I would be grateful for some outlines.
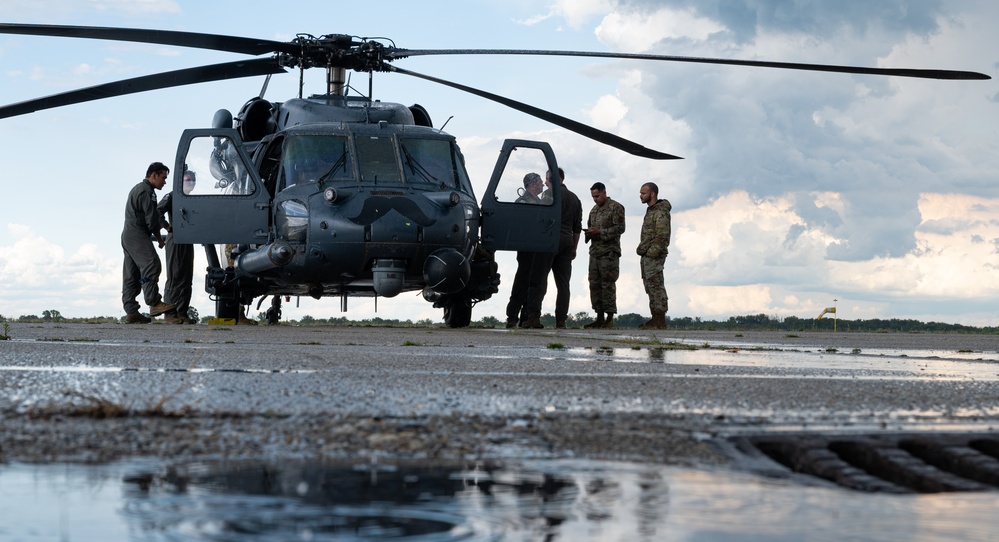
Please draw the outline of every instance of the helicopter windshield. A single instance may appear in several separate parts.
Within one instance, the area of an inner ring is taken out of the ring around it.
[[[427,183],[438,187],[454,189],[463,189],[467,176],[460,161],[454,152],[450,141],[441,139],[430,139],[402,138],[401,143],[403,155],[403,170],[407,183]]]
[[[352,168],[346,137],[325,135],[299,135],[288,137],[285,142],[282,164],[283,181],[282,186],[289,187],[298,184],[336,179],[352,179]]]
[[[401,178],[392,137],[359,135],[355,137],[361,181],[376,181],[401,182]]]

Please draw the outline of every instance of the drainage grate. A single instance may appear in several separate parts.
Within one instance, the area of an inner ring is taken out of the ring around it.
[[[732,438],[731,442],[745,456],[755,460],[756,470],[761,470],[763,455],[798,473],[811,475],[850,489],[869,492],[904,493],[931,493],[961,491],[987,491],[999,489],[999,436],[975,434],[817,435],[813,433]]]

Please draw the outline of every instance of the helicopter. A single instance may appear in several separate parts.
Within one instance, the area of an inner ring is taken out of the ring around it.
[[[964,71],[850,66],[606,52],[487,49],[404,49],[383,38],[366,38],[342,34],[300,35],[287,42],[215,34],[144,29],[3,23],[0,33],[152,43],[247,54],[256,58],[147,75],[1,106],[0,118],[157,89],[238,78],[265,77],[263,90],[245,102],[235,115],[228,109],[217,110],[209,128],[190,128],[181,133],[173,169],[173,232],[175,243],[202,244],[208,260],[204,287],[216,304],[216,317],[238,321],[247,306],[272,298],[265,317],[272,325],[280,320],[282,300],[293,296],[340,297],[343,312],[350,297],[392,297],[415,290],[442,312],[446,326],[456,328],[470,325],[473,307],[499,291],[500,274],[493,254],[499,250],[554,252],[558,244],[561,202],[559,175],[552,175],[551,197],[544,206],[516,203],[524,173],[559,170],[555,153],[547,142],[513,139],[504,141],[482,200],[477,200],[455,137],[434,125],[426,108],[374,100],[373,74],[384,72],[415,77],[485,98],[636,156],[654,160],[681,159],[514,99],[395,66],[394,62],[415,56],[482,55],[568,56],[716,64],[844,73],[959,80],[990,79],[986,74]],[[263,98],[270,78],[297,69],[300,83],[298,96],[279,102]],[[326,81],[321,93],[305,95],[303,73],[314,68],[326,70]],[[213,178],[187,194],[182,187],[185,171]],[[368,93],[359,93],[348,83],[348,71],[368,74]]]

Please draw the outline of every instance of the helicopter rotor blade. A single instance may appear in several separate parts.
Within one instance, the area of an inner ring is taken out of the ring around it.
[[[488,92],[464,85],[392,66],[387,66],[386,70],[423,79],[464,91],[496,102],[566,129],[596,141],[640,157],[660,160],[683,159],[681,157],[650,149],[634,142],[542,109]]]
[[[97,39],[148,43],[162,45],[171,45],[256,55],[278,52],[294,54],[298,52],[300,48],[291,43],[260,39],[201,33],[161,30],[57,25],[21,24],[1,23],[0,34],[15,34]]]
[[[784,62],[730,59],[665,55],[575,51],[538,50],[466,49],[437,49],[418,50],[394,49],[386,52],[386,58],[392,60],[413,56],[468,55],[520,55],[543,56],[568,56],[682,62],[761,67],[810,71],[816,71],[932,79],[961,80],[990,80],[990,76],[982,73],[966,71],[931,69],[888,68]]]
[[[166,72],[108,83],[3,106],[0,106],[0,118],[6,118],[67,105],[159,89],[198,83],[279,73],[286,73],[276,60],[268,58],[250,60],[210,65]]]

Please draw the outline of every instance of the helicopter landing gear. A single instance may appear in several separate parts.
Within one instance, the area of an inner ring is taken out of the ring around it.
[[[471,324],[472,305],[471,301],[463,296],[457,295],[450,297],[444,305],[444,320],[446,325],[451,328],[462,328],[467,327]]]
[[[282,301],[280,295],[274,295],[271,302],[271,307],[266,312],[266,320],[269,325],[275,325],[279,323],[281,316],[281,307]]]

